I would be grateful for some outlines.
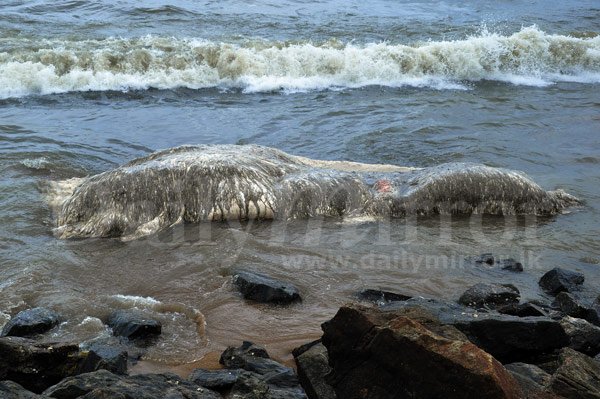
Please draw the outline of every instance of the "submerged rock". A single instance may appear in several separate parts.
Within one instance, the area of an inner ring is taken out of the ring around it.
[[[285,304],[301,300],[301,298],[292,284],[280,282],[257,274],[246,272],[237,272],[233,277],[233,283],[243,295],[245,299],[252,300],[258,302],[280,304]]]
[[[520,299],[520,292],[513,284],[496,284],[492,283],[488,284],[482,283],[478,283],[465,291],[461,296],[458,301],[462,305],[475,308],[480,308],[485,306],[492,307],[496,307],[500,305],[517,304]]]
[[[146,236],[181,222],[198,222],[204,220],[250,219],[283,219],[322,216],[361,216],[404,217],[408,215],[451,214],[520,214],[553,215],[568,207],[581,204],[576,198],[560,191],[545,191],[521,172],[465,163],[452,163],[419,170],[389,165],[369,165],[346,162],[320,161],[294,156],[272,148],[258,146],[200,145],[179,147],[161,151],[132,161],[116,169],[85,179],[63,203],[58,213],[56,234],[61,238],[80,237],[119,237],[130,239]],[[377,190],[382,180],[387,181],[386,190]]]
[[[560,366],[551,378],[547,388],[547,392],[571,399],[585,399],[600,398],[600,363],[585,355],[570,348],[564,348],[560,354]]]
[[[61,317],[59,313],[53,311],[42,307],[37,307],[20,312],[5,325],[0,336],[18,336],[25,337],[43,333],[58,325]]]
[[[506,259],[502,260],[501,265],[502,270],[506,270],[514,272],[522,272],[524,269],[522,263],[518,262],[511,258]]]
[[[412,297],[406,295],[379,289],[363,289],[357,295],[359,299],[364,300],[371,301],[379,304],[382,303],[387,303],[397,301],[404,301],[409,299]]]
[[[128,311],[120,310],[112,313],[109,318],[107,324],[113,329],[113,334],[131,339],[142,339],[158,335],[160,335],[162,330],[162,324],[158,321],[151,319],[149,316],[142,312],[136,311]]]
[[[86,399],[105,399],[109,398],[122,399],[163,399],[167,398],[180,399],[222,399],[221,395],[170,373],[158,374],[142,374],[131,376],[118,376],[107,371],[102,370],[67,378],[43,392],[43,396],[61,399],[74,399],[82,397]]]
[[[554,268],[543,275],[539,282],[540,287],[547,293],[554,296],[558,295],[561,292],[571,292],[584,282],[584,275],[581,273],[559,268]]]
[[[494,358],[469,342],[448,338],[433,332],[406,316],[356,305],[343,306],[332,320],[323,325],[323,343],[328,349],[329,363],[333,369],[329,379],[338,397],[346,399],[365,398],[379,399],[408,397],[413,398],[521,398],[522,394],[513,376]]]

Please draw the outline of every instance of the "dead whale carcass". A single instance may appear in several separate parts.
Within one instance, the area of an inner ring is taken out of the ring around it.
[[[319,216],[362,216],[402,217],[411,214],[461,214],[479,213],[503,215],[510,214],[552,215],[579,203],[576,198],[560,191],[546,191],[520,172],[474,164],[454,163],[423,169],[406,168],[392,165],[371,165],[340,161],[320,161],[294,156],[272,148],[253,145],[246,146],[226,145],[199,145],[173,148],[134,160],[118,168],[84,179],[59,207],[56,233],[60,238],[79,237],[112,237],[135,238],[145,236],[182,222],[235,219],[283,219]]]

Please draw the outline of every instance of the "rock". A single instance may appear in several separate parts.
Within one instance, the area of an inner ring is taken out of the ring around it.
[[[522,263],[518,262],[512,258],[510,258],[502,260],[501,264],[501,268],[502,270],[506,270],[514,272],[522,272],[524,269]]]
[[[62,399],[73,399],[81,397],[87,399],[106,399],[110,398],[137,399],[223,399],[219,394],[170,373],[158,374],[142,374],[131,376],[118,376],[105,370],[98,371],[67,378],[43,392],[43,396]]]
[[[328,350],[330,364],[333,370],[328,379],[335,391],[338,398],[350,399],[359,398],[379,399],[396,398],[522,398],[522,393],[514,377],[494,358],[469,342],[445,338],[429,330],[419,323],[405,316],[357,305],[349,305],[341,308],[333,319],[323,325],[323,343]]]
[[[328,362],[328,356],[327,349],[320,341],[303,351],[295,351],[294,354],[300,383],[304,389],[309,399],[336,399],[335,390],[328,384],[325,378],[332,370]]]
[[[16,336],[25,337],[43,333],[58,325],[61,317],[59,313],[47,309],[42,307],[37,307],[20,312],[5,325],[0,336]]]
[[[517,362],[517,363],[506,364],[505,367],[515,378],[519,383],[523,393],[527,395],[531,392],[536,391],[542,391],[549,381],[552,376],[537,366],[529,364]]]
[[[229,399],[306,399],[306,395],[299,389],[278,389],[271,386],[261,379],[254,373],[243,371],[239,376],[232,389]]]
[[[160,322],[147,317],[147,315],[141,312],[135,311],[126,311],[120,310],[112,313],[109,318],[107,323],[112,329],[114,335],[122,336],[131,339],[143,339],[161,334],[162,326]]]
[[[389,312],[396,312],[399,308],[418,305],[423,307],[444,324],[454,326],[468,337],[470,341],[503,363],[521,362],[534,363],[536,358],[568,345],[569,340],[559,322],[546,317],[519,317],[501,314],[494,311],[482,312],[467,308],[457,304],[445,302],[431,298],[414,298],[404,302],[396,302],[379,308]]]
[[[475,263],[484,264],[486,264],[490,266],[493,266],[495,262],[495,259],[492,253],[484,253],[474,258]]]
[[[544,317],[549,315],[544,309],[537,305],[529,302],[526,302],[521,304],[511,304],[502,306],[497,308],[497,310],[499,313],[511,315],[521,317]]]
[[[301,300],[300,296],[292,285],[288,283],[284,283],[262,276],[253,273],[245,272],[239,272],[234,275],[233,280],[234,284],[246,299],[258,302],[280,304],[285,304]]]
[[[42,399],[39,395],[25,389],[20,385],[12,381],[0,381],[0,398],[5,399]]]
[[[572,399],[583,399],[600,398],[600,364],[587,356],[570,348],[563,348],[560,353],[560,366],[551,378],[546,392]]]
[[[600,353],[600,328],[584,320],[567,316],[560,321],[561,325],[569,338],[569,347],[592,357]]]
[[[122,343],[118,337],[111,337],[107,339],[97,339],[80,345],[80,349],[90,352],[99,358],[96,365],[84,372],[96,371],[101,369],[105,369],[117,375],[123,375],[127,373],[127,363],[129,356],[128,347]]]
[[[540,287],[547,293],[555,297],[559,293],[564,291],[569,292],[573,291],[579,285],[583,284],[584,280],[584,275],[581,273],[559,268],[554,268],[542,276],[539,282]]]
[[[388,291],[384,291],[379,289],[362,289],[358,294],[359,299],[364,300],[370,301],[374,302],[378,304],[391,302],[398,301],[404,301],[409,299],[412,297],[405,295],[396,293]]]
[[[242,370],[209,370],[198,368],[193,370],[187,379],[199,385],[215,391],[222,392],[230,389],[236,381]]]
[[[588,312],[586,316],[586,320],[593,324],[597,326],[600,326],[600,296],[598,296],[594,301],[588,310]]]
[[[578,318],[585,318],[588,313],[588,308],[584,307],[574,295],[570,293],[566,292],[561,292],[557,294],[552,306],[558,308],[567,315]]]
[[[300,346],[292,350],[292,354],[295,358],[299,356],[314,346],[322,343],[322,341],[320,338],[316,340]]]
[[[265,348],[264,348],[249,341],[244,341],[240,347],[229,346],[222,354],[219,361],[224,366],[229,369],[234,369],[245,368],[248,362],[260,358],[268,359],[270,358]]]
[[[80,361],[78,345],[66,343],[40,343],[23,337],[1,337],[0,342],[0,380],[8,379],[17,383],[29,390],[38,393],[73,373]]]
[[[492,307],[496,307],[500,305],[515,304],[519,302],[520,298],[519,290],[513,284],[492,284],[478,283],[465,291],[461,296],[458,301],[462,305],[475,308],[480,308],[485,306]]]

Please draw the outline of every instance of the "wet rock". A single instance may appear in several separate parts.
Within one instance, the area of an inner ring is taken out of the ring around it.
[[[7,399],[40,399],[42,397],[24,388],[20,385],[12,381],[0,381],[0,398]]]
[[[379,304],[383,303],[387,303],[397,301],[404,301],[409,299],[412,297],[406,295],[378,289],[362,289],[358,294],[359,299],[374,302]]]
[[[573,349],[593,357],[600,353],[600,328],[582,319],[567,316],[559,321],[561,325],[569,338],[569,347]]]
[[[600,364],[587,356],[570,348],[563,348],[560,354],[560,366],[551,378],[546,392],[572,399],[583,399],[600,398]]]
[[[96,371],[102,369],[108,370],[113,373],[119,375],[123,375],[127,373],[127,364],[129,357],[128,347],[122,343],[119,337],[111,337],[106,339],[96,339],[92,341],[81,344],[80,349],[90,353],[90,360],[82,366],[82,372]]]
[[[519,317],[501,314],[494,311],[482,312],[467,308],[457,304],[446,302],[431,298],[414,298],[404,302],[396,302],[379,308],[389,312],[393,312],[400,308],[408,306],[421,306],[426,309],[443,324],[454,326],[468,337],[470,341],[496,358],[503,363],[521,362],[534,363],[537,357],[561,348],[567,346],[569,341],[560,323],[547,317]]]
[[[519,302],[520,298],[520,292],[513,284],[493,284],[478,283],[465,291],[458,300],[458,303],[468,307],[479,308],[486,306],[491,307],[496,307],[500,305],[515,304]]]
[[[162,324],[158,321],[152,319],[142,312],[134,311],[128,311],[120,310],[112,313],[109,318],[107,323],[112,329],[114,335],[122,336],[131,339],[144,339],[161,334]]]
[[[328,384],[325,378],[332,370],[328,362],[328,355],[327,350],[323,344],[319,341],[303,351],[295,351],[294,354],[300,383],[304,389],[309,399],[336,399],[335,390]]]
[[[322,343],[322,341],[320,338],[316,340],[302,345],[292,350],[292,354],[295,358],[299,356],[314,346]]]
[[[246,299],[258,302],[280,304],[285,304],[301,300],[300,296],[293,285],[277,281],[257,274],[246,272],[239,272],[234,275],[233,280],[234,284]]]
[[[535,304],[527,302],[520,304],[513,304],[506,305],[496,308],[499,313],[511,315],[521,317],[541,317],[548,316],[548,313],[541,307]]]
[[[480,264],[486,264],[490,266],[493,266],[495,262],[495,259],[492,253],[484,253],[474,258],[474,262]]]
[[[80,361],[78,345],[66,343],[40,343],[23,337],[1,337],[0,342],[0,380],[7,379],[18,383],[28,390],[38,393],[73,373]]]
[[[586,320],[593,324],[597,326],[600,326],[600,297],[599,295],[594,301],[588,310],[588,312],[586,315]]]
[[[529,364],[517,362],[517,363],[506,364],[505,367],[515,378],[519,383],[524,394],[527,395],[531,392],[536,391],[542,391],[549,381],[552,376],[537,366]]]
[[[260,358],[268,359],[270,358],[265,348],[264,348],[249,341],[244,341],[240,347],[229,346],[222,354],[219,361],[224,366],[229,369],[241,369],[245,368],[248,362]]]
[[[521,398],[522,394],[516,380],[498,361],[469,342],[445,338],[429,330],[419,323],[405,316],[356,305],[349,305],[341,308],[332,320],[323,325],[323,344],[328,348],[329,362],[333,370],[329,378],[338,398],[350,399],[359,398],[379,399],[408,397],[413,398]]]
[[[570,293],[566,292],[561,292],[556,295],[555,299],[551,305],[558,308],[567,315],[578,318],[585,318],[588,313],[588,309],[580,303],[579,299],[574,295]]]
[[[570,292],[577,288],[577,286],[583,284],[584,280],[584,275],[581,273],[559,268],[554,268],[542,276],[539,282],[540,287],[547,293],[554,296],[561,292]]]
[[[306,395],[300,389],[281,389],[271,386],[254,373],[242,371],[232,388],[231,392],[230,399],[307,399]]]
[[[227,369],[223,370],[209,370],[198,368],[193,370],[187,379],[199,385],[215,391],[222,392],[230,389],[236,381],[242,370],[231,370]]]
[[[127,399],[162,399],[166,398],[179,399],[222,399],[221,395],[208,389],[199,386],[190,381],[186,381],[171,373],[157,374],[143,374],[132,376],[118,376],[105,370],[98,371],[67,378],[43,392],[43,396],[62,399],[73,399],[77,398],[94,399],[122,398]]]
[[[501,269],[504,270],[515,272],[522,272],[524,269],[522,263],[518,262],[512,258],[508,258],[501,261]]]
[[[53,311],[42,307],[37,307],[20,312],[5,325],[0,336],[16,336],[25,337],[43,333],[58,325],[61,317],[59,313]]]

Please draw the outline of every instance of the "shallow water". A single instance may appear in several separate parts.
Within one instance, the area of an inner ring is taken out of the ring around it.
[[[584,298],[598,295],[600,252],[600,55],[599,8],[594,0],[548,5],[544,2],[516,1],[474,5],[469,2],[343,2],[339,1],[147,2],[9,1],[0,5],[0,195],[0,324],[21,309],[42,304],[61,311],[69,320],[43,339],[82,340],[108,333],[99,321],[113,310],[135,306],[147,309],[164,323],[164,334],[145,357],[165,367],[190,362],[247,338],[263,344],[281,360],[290,360],[289,349],[319,335],[321,325],[360,288],[378,287],[455,299],[470,285],[479,281],[513,282],[527,299],[544,298],[536,283],[545,270],[558,266],[585,272]],[[585,207],[557,217],[433,217],[391,221],[324,219],[285,222],[230,222],[180,226],[155,236],[125,243],[109,239],[58,240],[51,234],[56,221],[46,200],[50,182],[96,174],[162,148],[199,143],[262,144],[310,158],[425,167],[453,161],[469,161],[524,171],[546,190],[562,189],[584,200]],[[231,286],[230,274],[240,268],[295,282],[304,299],[302,303],[283,308],[245,303]],[[524,261],[525,273],[514,274],[475,267],[464,258],[485,252]],[[195,308],[206,317],[206,337],[191,315]]]

